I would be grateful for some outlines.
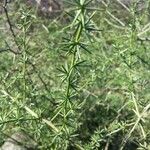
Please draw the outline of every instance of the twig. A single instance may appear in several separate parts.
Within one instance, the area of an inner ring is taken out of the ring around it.
[[[117,0],[118,3],[130,13],[131,12],[129,8],[123,3],[119,0]]]
[[[118,22],[121,26],[125,27],[125,25],[121,20],[116,17],[110,12],[106,9],[106,13],[113,19]],[[108,6],[107,5],[103,0],[102,3],[107,9]]]
[[[16,39],[16,37],[15,33],[13,29],[12,23],[11,23],[10,19],[7,8],[7,4],[8,4],[7,0],[4,0],[4,5],[2,6],[4,10],[5,15],[7,20],[8,26],[9,24],[9,28],[15,43],[18,49],[18,51],[17,52],[11,49],[8,49],[15,54],[19,54],[19,52],[18,52],[20,48],[19,49],[19,45]]]
[[[41,118],[29,118],[25,119],[23,118],[19,118],[17,119],[11,119],[6,121],[0,122],[0,125],[3,125],[9,123],[21,121],[24,122],[28,121],[39,120]]]

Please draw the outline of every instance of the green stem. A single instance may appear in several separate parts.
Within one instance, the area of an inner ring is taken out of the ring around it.
[[[27,50],[26,41],[26,30],[27,29],[23,28],[23,35],[24,33],[23,38],[23,104],[25,102],[26,98],[26,48]]]

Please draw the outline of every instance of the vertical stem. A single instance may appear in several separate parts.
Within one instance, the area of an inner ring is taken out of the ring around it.
[[[26,47],[27,49],[26,42],[26,30],[24,26],[23,29],[23,102],[25,102],[26,98]]]
[[[68,111],[67,109],[68,103],[69,101],[70,103],[70,91],[71,89],[70,84],[72,76],[73,73],[75,69],[74,67],[76,63],[77,59],[77,55],[76,55],[77,53],[78,45],[83,29],[83,27],[81,21],[79,21],[77,28],[75,32],[74,38],[73,40],[75,44],[74,49],[74,53],[73,51],[71,65],[69,68],[69,72],[67,80],[66,96],[66,98],[64,104],[63,121],[63,123],[64,121],[63,126],[67,134],[66,122],[66,119]]]

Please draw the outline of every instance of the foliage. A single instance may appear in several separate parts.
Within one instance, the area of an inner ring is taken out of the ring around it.
[[[23,130],[33,136],[38,143],[39,149],[66,150],[72,149],[87,150],[137,150],[146,150],[150,149],[150,120],[149,116],[150,112],[150,104],[149,100],[150,96],[150,85],[149,81],[150,75],[150,62],[149,15],[148,9],[144,10],[140,13],[135,12],[133,7],[128,10],[131,17],[123,19],[112,11],[114,6],[109,7],[108,3],[103,2],[103,7],[95,6],[91,0],[69,0],[65,2],[68,7],[62,15],[55,19],[42,18],[36,14],[37,10],[29,8],[21,1],[18,7],[18,0],[11,4],[7,4],[3,6],[5,11],[0,17],[0,27],[1,31],[0,38],[0,127],[0,146],[4,142],[5,136],[17,130]],[[15,7],[15,10],[6,12],[9,7],[10,10]]]

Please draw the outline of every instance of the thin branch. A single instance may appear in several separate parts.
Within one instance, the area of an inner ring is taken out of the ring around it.
[[[13,26],[10,20],[10,18],[8,12],[7,6],[8,2],[9,1],[5,0],[4,3],[4,5],[2,6],[4,10],[5,15],[7,20],[7,22],[9,26],[10,31],[16,45],[18,49],[18,51],[17,52],[11,49],[11,48],[7,50],[9,50],[15,54],[19,54],[19,52],[18,52],[20,48],[19,49],[19,45],[16,39],[16,37],[15,33],[13,29]]]
[[[36,120],[34,121],[41,119],[39,118],[29,118],[27,119],[23,118],[19,118],[17,119],[11,119],[6,121],[0,122],[0,125],[4,125],[4,124],[16,122],[20,121],[23,122],[29,121],[33,121]]]

